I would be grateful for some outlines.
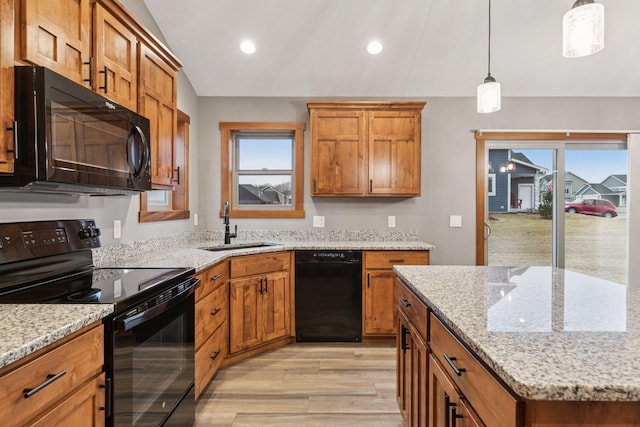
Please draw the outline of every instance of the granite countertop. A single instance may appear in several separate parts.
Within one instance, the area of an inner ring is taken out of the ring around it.
[[[107,304],[0,304],[1,331],[0,336],[0,368],[10,364],[94,322],[98,321],[113,312],[113,305]]]
[[[400,277],[455,334],[510,387],[521,397],[536,400],[613,401],[640,401],[640,291],[625,285],[561,269],[545,267],[405,266],[397,266],[393,268]]]
[[[418,241],[322,241],[318,240],[310,241],[284,241],[272,239],[268,241],[246,240],[233,240],[229,250],[217,250],[226,246],[218,240],[204,241],[193,243],[186,247],[169,250],[160,248],[141,255],[137,255],[126,247],[122,248],[122,253],[112,253],[108,259],[94,259],[97,266],[117,268],[126,267],[193,267],[199,272],[227,258],[234,256],[294,250],[434,250],[434,245]],[[233,247],[252,243],[266,243],[270,245],[250,248],[235,248]],[[214,252],[202,248],[215,248]]]

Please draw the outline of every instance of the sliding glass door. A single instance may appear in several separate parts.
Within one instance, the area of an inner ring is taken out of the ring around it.
[[[628,262],[627,187],[628,165],[626,142],[618,140],[571,141],[546,140],[542,141],[487,140],[485,144],[486,174],[484,199],[485,223],[485,264],[490,265],[552,265],[619,283],[626,283]]]

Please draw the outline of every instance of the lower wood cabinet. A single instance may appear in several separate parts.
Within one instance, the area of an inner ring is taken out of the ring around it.
[[[230,303],[230,353],[236,353],[250,349],[270,341],[290,335],[291,300],[289,267],[291,253],[275,253],[262,255],[248,256],[231,260]],[[247,277],[241,276],[249,273]]]
[[[228,353],[229,317],[229,291],[228,284],[229,274],[228,261],[222,262],[198,274],[200,282],[195,294],[196,301],[195,314],[195,395],[197,400],[215,374]]]
[[[364,251],[363,256],[363,338],[386,337],[392,337],[396,334],[395,321],[396,294],[395,289],[396,274],[392,271],[394,265],[429,265],[429,251]]]
[[[104,329],[101,323],[96,323],[19,361],[0,370],[0,417],[3,426],[23,426],[27,425],[48,426],[62,425],[77,426],[105,426],[105,377],[103,372],[104,356]]]

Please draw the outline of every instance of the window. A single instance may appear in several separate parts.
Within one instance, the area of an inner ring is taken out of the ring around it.
[[[190,116],[178,110],[177,125],[177,133],[173,148],[174,176],[174,190],[155,190],[142,193],[140,197],[140,201],[139,222],[149,222],[182,219],[188,219],[190,215],[188,199],[188,152]]]
[[[219,127],[221,131],[222,169],[222,195],[221,202],[230,201],[230,215],[234,217],[257,218],[303,218],[303,167],[304,123],[261,123],[251,122],[237,123],[221,122]]]
[[[496,194],[495,182],[496,180],[496,174],[488,174],[488,196],[495,196]]]

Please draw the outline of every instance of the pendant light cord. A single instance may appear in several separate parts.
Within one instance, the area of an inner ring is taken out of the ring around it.
[[[490,72],[491,54],[491,0],[487,0],[489,1],[489,5],[488,30],[488,76],[490,76]]]

